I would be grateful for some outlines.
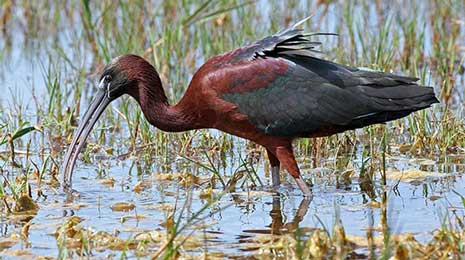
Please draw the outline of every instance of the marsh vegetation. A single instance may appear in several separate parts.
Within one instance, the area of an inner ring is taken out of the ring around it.
[[[213,259],[217,258],[298,259],[318,258],[381,259],[459,259],[465,257],[465,180],[465,135],[464,116],[465,2],[460,0],[396,1],[226,0],[140,1],[22,1],[0,0],[0,254],[3,258],[30,257],[51,258],[118,258]],[[422,85],[434,86],[440,104],[400,120],[323,138],[295,141],[295,151],[305,179],[313,183],[314,201],[305,201],[283,170],[283,184],[277,195],[270,190],[269,167],[264,150],[257,145],[214,130],[205,130],[174,134],[164,133],[150,126],[134,101],[127,97],[111,105],[98,124],[79,158],[73,187],[82,194],[71,201],[61,189],[60,165],[77,123],[95,91],[99,73],[112,58],[125,53],[133,53],[143,56],[157,68],[171,103],[178,101],[196,70],[210,57],[265,37],[290,25],[311,13],[315,16],[304,25],[307,31],[336,32],[339,37],[319,37],[325,58],[344,64],[419,77]]]

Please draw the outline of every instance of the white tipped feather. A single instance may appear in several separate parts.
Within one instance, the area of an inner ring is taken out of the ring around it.
[[[311,19],[314,15],[315,14],[311,14],[311,15],[303,19],[292,26],[293,29],[294,27],[294,29],[299,26],[306,22],[307,20]]]
[[[250,59],[255,59],[259,57],[263,57],[269,55],[289,55],[309,57],[318,57],[314,54],[321,54],[321,52],[315,49],[323,44],[318,41],[309,41],[311,36],[338,35],[334,33],[318,32],[305,33],[303,29],[297,28],[314,16],[313,14],[299,21],[290,28],[284,29],[273,35],[256,42],[252,50],[254,55],[246,56]]]

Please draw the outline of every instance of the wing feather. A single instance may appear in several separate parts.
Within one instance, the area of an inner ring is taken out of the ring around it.
[[[217,81],[222,82],[227,79],[221,94],[223,99],[236,105],[238,110],[249,118],[256,128],[270,135],[298,137],[296,136],[310,136],[331,129],[337,129],[337,132],[383,122],[399,118],[438,102],[432,88],[416,85],[417,78],[401,76],[389,73],[349,67],[315,57],[316,49],[322,42],[310,41],[309,37],[320,35],[335,35],[330,33],[305,33],[299,29],[291,28],[265,38],[253,44],[232,52],[227,67],[215,67],[215,75],[222,75]]]
[[[360,71],[356,69],[312,58],[305,60],[306,66],[302,65],[291,57],[284,56],[280,58],[274,58],[258,59],[250,62],[250,69],[252,77],[258,77],[273,79],[264,86],[255,89],[250,86],[240,86],[239,89],[249,90],[235,93],[231,91],[223,94],[224,99],[235,104],[240,112],[246,115],[257,128],[267,134],[281,136],[310,136],[315,133],[335,128],[341,131],[396,119],[418,110],[428,107],[437,101],[432,88],[417,85],[413,82],[414,78],[401,77],[387,73]],[[274,71],[253,70],[255,68],[264,68],[260,63],[286,63],[288,69],[284,73],[271,77],[260,74],[277,73]],[[322,73],[320,65],[332,68],[331,72]],[[311,68],[319,68],[316,72]],[[316,64],[311,64],[313,60]]]

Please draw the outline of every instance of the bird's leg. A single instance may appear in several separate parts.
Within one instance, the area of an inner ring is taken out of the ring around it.
[[[303,178],[299,175],[298,177],[294,177],[296,183],[299,188],[303,193],[305,197],[310,198],[312,197],[312,193],[309,188],[307,183],[303,180]]]
[[[280,177],[279,173],[280,169],[280,162],[276,157],[271,151],[267,149],[267,153],[271,168],[271,170],[272,184],[273,188],[278,188],[280,184]]]
[[[279,174],[280,169],[279,165],[277,166],[272,166],[271,170],[272,176],[272,184],[274,188],[278,188],[280,185],[280,172]]]
[[[279,161],[294,179],[297,185],[302,192],[304,196],[308,198],[312,198],[312,193],[309,188],[307,183],[303,179],[300,174],[300,170],[299,169],[292,150],[292,146],[290,144],[287,146],[280,146],[276,147],[275,154]]]

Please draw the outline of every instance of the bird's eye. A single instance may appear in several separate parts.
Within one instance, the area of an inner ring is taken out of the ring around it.
[[[110,82],[112,79],[113,78],[109,75],[106,75],[104,79],[106,83]]]

